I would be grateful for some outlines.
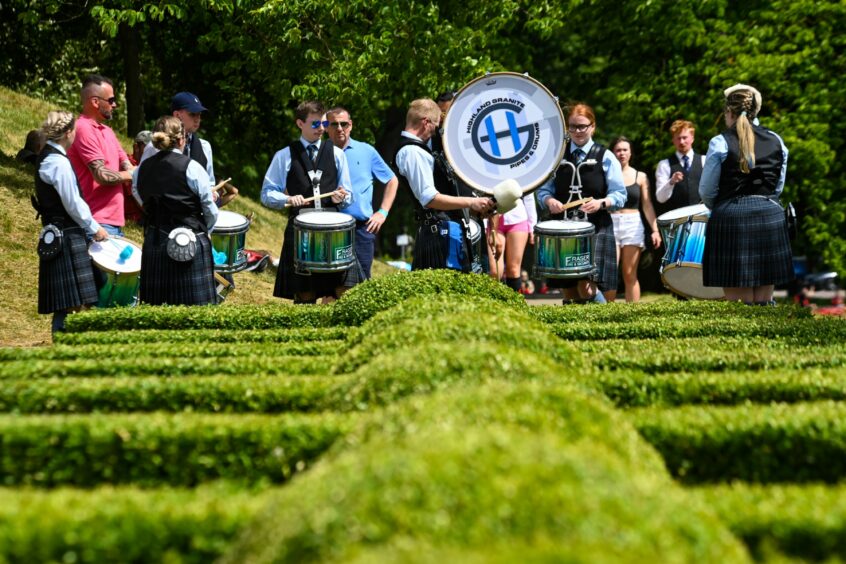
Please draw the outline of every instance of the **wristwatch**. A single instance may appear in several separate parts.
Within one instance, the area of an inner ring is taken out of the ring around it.
[[[601,203],[601,209],[603,209],[603,210],[607,208],[607,201],[603,199]]]

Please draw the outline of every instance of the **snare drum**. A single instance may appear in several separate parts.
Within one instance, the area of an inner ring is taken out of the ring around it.
[[[666,250],[660,269],[662,281],[667,288],[683,297],[706,299],[721,299],[724,295],[721,288],[703,286],[702,261],[705,243],[706,224],[710,216],[710,210],[702,204],[679,208],[658,216],[657,222]]]
[[[534,232],[536,236],[535,249],[535,273],[537,277],[572,279],[581,279],[589,277],[594,272],[594,250],[595,228],[593,224],[589,222],[550,220],[538,223],[535,227]]]
[[[303,273],[327,273],[347,271],[355,263],[354,242],[356,221],[353,217],[345,213],[325,211],[326,212],[307,212],[298,214],[293,221],[295,248],[294,259],[295,271]]]
[[[221,210],[211,236],[214,259],[214,268],[216,272],[231,273],[243,270],[247,265],[245,249],[245,237],[251,222],[244,216],[234,212]]]
[[[99,291],[98,307],[105,308],[119,306],[132,306],[137,305],[139,298],[140,276],[142,251],[140,247],[126,239],[118,238],[110,238],[101,242],[92,242],[88,250],[94,264],[105,276],[105,282]]]

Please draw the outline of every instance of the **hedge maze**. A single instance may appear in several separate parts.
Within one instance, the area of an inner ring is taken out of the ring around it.
[[[76,314],[68,319],[68,331],[50,348],[0,350],[0,562],[262,562],[349,561],[500,562],[529,561],[723,561],[846,560],[846,346],[846,321],[812,317],[800,308],[690,302],[604,306],[528,307],[519,295],[485,277],[428,271],[385,276],[356,287],[334,305],[197,308],[143,307]]]

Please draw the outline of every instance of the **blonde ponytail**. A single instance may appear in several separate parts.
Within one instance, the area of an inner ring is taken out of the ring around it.
[[[178,146],[180,141],[184,136],[184,127],[181,121],[177,117],[171,116],[162,116],[157,121],[154,127],[151,141],[154,147],[159,150],[168,150]]]

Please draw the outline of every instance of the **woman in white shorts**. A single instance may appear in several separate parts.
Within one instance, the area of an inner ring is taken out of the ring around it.
[[[623,208],[611,212],[617,248],[617,254],[625,286],[625,297],[627,302],[638,302],[640,298],[640,285],[636,275],[641,254],[645,245],[645,233],[640,211],[642,210],[651,230],[650,236],[653,247],[658,248],[661,244],[661,238],[657,226],[657,218],[650,198],[648,177],[645,173],[638,171],[630,166],[631,154],[631,143],[626,137],[618,137],[611,145],[611,150],[620,162],[627,193],[627,200]],[[608,301],[614,301],[617,291],[606,291],[605,296]]]

